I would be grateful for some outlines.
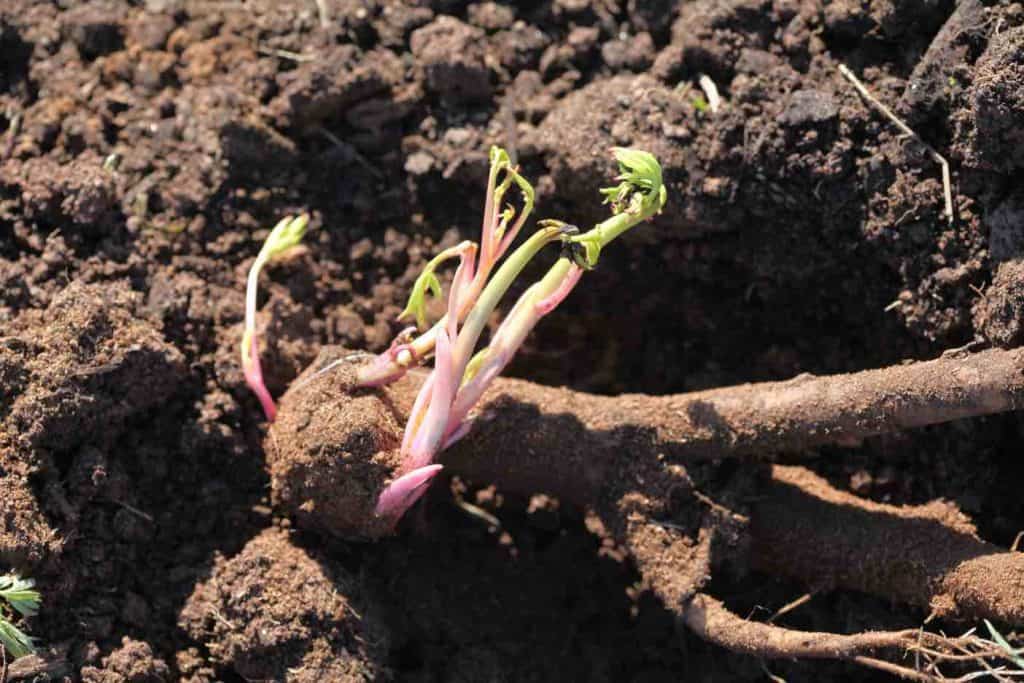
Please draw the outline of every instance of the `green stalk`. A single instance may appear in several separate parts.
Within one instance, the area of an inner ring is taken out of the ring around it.
[[[453,369],[457,377],[461,377],[476,344],[490,316],[504,295],[524,268],[544,246],[565,236],[565,224],[559,223],[546,225],[532,235],[505,260],[487,284],[476,303],[467,316],[459,333],[453,351]]]

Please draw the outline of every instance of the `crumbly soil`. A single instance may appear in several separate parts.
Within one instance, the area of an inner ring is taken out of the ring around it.
[[[1020,344],[1024,304],[1017,276],[1024,251],[1021,138],[1024,97],[1021,6],[1000,0],[887,3],[766,0],[481,2],[356,0],[223,2],[92,0],[75,4],[11,0],[0,8],[0,564],[35,576],[45,595],[43,610],[25,627],[52,648],[52,676],[91,681],[244,680],[249,666],[274,667],[244,628],[275,609],[287,610],[284,657],[320,663],[341,647],[384,680],[763,680],[762,664],[677,635],[674,624],[621,547],[590,532],[579,508],[550,497],[521,498],[473,481],[436,485],[400,538],[376,544],[346,543],[312,531],[275,537],[294,522],[271,499],[259,406],[246,390],[237,361],[245,275],[268,228],[287,213],[311,212],[307,251],[268,272],[259,304],[268,384],[278,396],[327,343],[374,352],[387,348],[407,289],[427,257],[478,231],[489,144],[509,145],[538,190],[539,214],[585,225],[601,214],[597,191],[614,173],[606,148],[635,143],[659,154],[670,191],[667,212],[603,254],[601,267],[532,336],[510,374],[602,394],[663,393],[876,367],[957,347]],[[1007,548],[1024,525],[1017,415],[1005,415],[871,439],[858,448],[824,448],[799,458],[838,489],[888,505],[953,500],[987,540]],[[838,631],[918,626],[927,611],[835,589],[783,617],[786,625]],[[739,614],[767,615],[809,588],[757,570],[716,573],[708,589]],[[956,216],[943,216],[941,175],[930,156],[867,105],[836,71],[843,62],[951,163]],[[356,585],[333,606],[287,601],[255,576],[281,582],[306,565],[311,586]],[[775,662],[768,668],[788,680],[866,680],[863,671],[823,663]],[[188,618],[202,603],[236,611],[235,629]],[[705,73],[717,83],[723,105],[712,113],[696,81]],[[349,600],[378,610],[359,623],[334,608]],[[269,543],[266,563],[241,578],[255,543]],[[359,645],[361,623],[371,623],[379,640]],[[216,592],[236,581],[253,589],[240,596]]]

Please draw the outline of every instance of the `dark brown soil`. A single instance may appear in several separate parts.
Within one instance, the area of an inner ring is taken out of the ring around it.
[[[674,623],[621,549],[592,536],[574,505],[487,489],[436,488],[402,538],[370,546],[266,530],[291,524],[270,499],[259,406],[246,390],[237,361],[245,275],[268,228],[287,213],[312,213],[308,252],[270,270],[260,299],[269,387],[279,396],[325,344],[379,352],[389,344],[406,291],[426,257],[478,230],[489,144],[510,145],[538,190],[539,213],[584,225],[600,214],[596,192],[614,172],[605,150],[616,144],[647,145],[664,163],[670,191],[667,213],[603,254],[601,267],[531,338],[511,374],[598,393],[664,393],[881,366],[967,344],[1019,345],[1024,305],[1016,275],[1024,250],[1021,191],[1022,9],[1012,2],[792,2],[766,0],[481,2],[360,0],[219,2],[94,0],[75,4],[11,0],[0,7],[0,566],[34,575],[46,597],[41,614],[25,626],[62,660],[47,670],[90,681],[235,680],[276,666],[245,633],[185,617],[202,600],[233,606],[239,626],[265,618],[261,598],[288,609],[287,656],[319,664],[342,648],[385,680],[763,680],[761,664],[676,635]],[[1006,548],[1024,526],[1019,416],[1006,415],[870,439],[857,449],[825,447],[810,465],[836,488],[894,506],[950,499],[973,520],[981,537]],[[837,631],[919,626],[927,611],[837,589],[784,617],[792,626]],[[319,590],[353,581],[360,599],[379,608],[380,640],[357,646],[360,624],[326,604],[280,601],[259,571],[285,583],[297,566]],[[761,573],[723,572],[709,586],[739,615],[771,613],[807,587]],[[940,171],[928,155],[865,104],[835,70],[844,62],[951,162],[957,217],[951,226],[943,215]],[[865,680],[864,672],[827,663],[769,664],[788,680]],[[717,114],[704,108],[698,75],[712,76],[724,99]],[[213,590],[231,572],[252,591],[251,602]],[[500,529],[452,504],[464,499],[498,518]],[[258,542],[280,563],[252,560]]]
[[[385,660],[388,647],[387,629],[375,623],[377,608],[362,601],[360,582],[340,568],[325,566],[291,542],[287,533],[271,527],[249,542],[241,552],[230,560],[218,556],[208,580],[199,584],[181,612],[180,623],[185,632],[203,646],[215,664],[227,666],[247,680],[304,681],[365,681],[378,676],[387,677]]]

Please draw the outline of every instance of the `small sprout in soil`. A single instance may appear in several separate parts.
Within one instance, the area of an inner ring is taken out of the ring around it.
[[[257,289],[260,272],[265,266],[283,258],[297,246],[305,234],[309,219],[307,213],[296,217],[285,217],[271,231],[249,271],[246,294],[245,327],[241,344],[241,360],[246,382],[259,399],[268,421],[274,421],[276,414],[276,406],[265,385],[259,359],[259,342],[256,327]]]
[[[437,296],[442,288],[433,270],[446,259],[460,259],[449,291],[446,316],[432,329],[435,360],[433,369],[418,394],[408,419],[400,453],[402,463],[396,479],[387,486],[378,499],[376,514],[394,524],[421,495],[442,467],[433,461],[438,453],[464,436],[472,425],[469,413],[513,357],[537,323],[561,303],[576,286],[584,271],[596,267],[602,248],[623,233],[660,212],[667,199],[660,166],[651,153],[618,147],[612,150],[619,164],[618,185],[601,190],[614,215],[585,233],[562,221],[548,220],[504,261],[492,277],[487,277],[495,261],[506,249],[522,222],[518,220],[508,234],[505,229],[515,213],[511,207],[499,214],[494,205],[512,180],[517,183],[532,205],[533,188],[509,166],[506,152],[496,148],[491,153],[492,167],[485,212],[490,211],[490,220],[485,220],[478,266],[476,244],[468,241],[446,250],[430,261],[416,283],[403,317],[414,317],[422,328],[426,326],[423,302],[428,289]],[[543,278],[524,292],[493,335],[487,348],[473,353],[490,316],[525,266],[549,243],[562,242],[563,254]],[[386,355],[371,367],[400,361],[401,352]],[[495,185],[497,173],[508,171],[503,183]],[[420,357],[410,352],[410,363]]]
[[[32,639],[11,622],[16,613],[24,617],[34,616],[38,611],[40,595],[34,588],[34,580],[24,579],[15,574],[0,575],[0,646],[15,659],[35,652]]]

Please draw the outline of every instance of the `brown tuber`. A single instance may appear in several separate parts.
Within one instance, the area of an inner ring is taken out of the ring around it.
[[[968,356],[953,356],[841,376],[802,376],[788,381],[746,385],[673,396],[597,396],[500,378],[485,397],[470,435],[441,456],[448,471],[510,491],[550,493],[593,510],[604,531],[628,548],[650,585],[670,607],[679,607],[698,593],[716,564],[750,547],[750,564],[811,583],[853,588],[931,608],[941,615],[1024,623],[1024,555],[1004,552],[978,539],[969,524],[947,507],[905,508],[882,506],[834,491],[799,468],[742,467],[723,478],[717,460],[796,451],[828,443],[851,443],[879,433],[1020,408],[1024,400],[1024,351],[991,350]],[[267,446],[274,498],[303,526],[342,536],[377,537],[390,531],[372,513],[376,498],[397,467],[401,428],[423,376],[415,373],[383,389],[351,391],[357,361],[329,348],[282,398],[280,418],[269,431]],[[843,515],[857,518],[859,533],[842,538],[834,530],[845,526]],[[809,515],[835,524],[800,523]],[[876,552],[877,544],[888,544],[890,552]]]

